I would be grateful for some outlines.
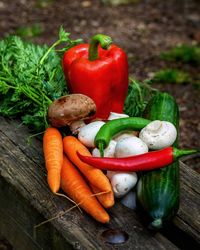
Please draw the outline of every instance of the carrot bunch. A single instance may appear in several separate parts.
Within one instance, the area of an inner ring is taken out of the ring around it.
[[[60,187],[74,202],[99,222],[106,223],[109,221],[109,216],[105,209],[114,205],[114,197],[110,182],[106,176],[102,171],[91,166],[81,161],[77,155],[78,152],[86,156],[91,156],[89,151],[75,136],[67,136],[63,139],[58,129],[54,128],[47,128],[44,135],[43,142],[43,147],[45,163],[47,171],[47,178],[49,187],[53,193],[57,194]]]

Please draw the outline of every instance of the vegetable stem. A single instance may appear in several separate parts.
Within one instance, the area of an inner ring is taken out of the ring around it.
[[[0,76],[0,79],[5,81],[9,81],[9,78],[4,77]]]
[[[22,92],[28,97],[32,100],[39,105],[41,105],[41,102],[37,100],[34,96],[35,95],[32,95],[27,91],[28,90],[23,87],[21,87]]]
[[[49,47],[49,48],[46,52],[41,59],[39,63],[40,65],[43,64],[44,61],[52,50],[52,49],[58,45],[62,42],[62,39],[57,40],[54,44],[53,43],[51,47]]]
[[[91,42],[89,48],[89,59],[90,61],[94,61],[94,60],[98,59],[98,45],[100,44],[103,49],[108,49],[111,44],[112,44],[112,40],[109,36],[101,34],[96,34],[98,35],[93,36],[91,40]]]
[[[193,149],[189,150],[191,149],[187,149],[183,150],[185,149],[180,149],[174,148],[173,151],[173,156],[175,160],[179,158],[180,157],[192,154],[198,153],[200,151]]]

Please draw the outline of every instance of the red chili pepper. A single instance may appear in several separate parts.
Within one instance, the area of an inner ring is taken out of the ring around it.
[[[138,155],[123,158],[95,157],[84,156],[77,152],[78,157],[84,162],[96,168],[104,170],[119,171],[132,171],[130,172],[144,171],[151,170],[164,167],[170,164],[177,159],[182,156],[196,153],[199,151],[195,150],[182,150],[172,147],[167,147],[167,148]]]
[[[73,47],[65,52],[63,59],[63,66],[65,77],[67,81],[70,92],[84,94],[92,98],[96,105],[97,111],[94,118],[107,119],[111,111],[113,112],[122,113],[124,104],[128,89],[128,63],[126,53],[120,48],[113,44],[111,38],[105,35],[98,34],[92,37],[90,45],[88,44],[81,44]]]

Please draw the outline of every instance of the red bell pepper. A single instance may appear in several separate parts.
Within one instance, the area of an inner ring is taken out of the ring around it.
[[[120,48],[112,43],[111,37],[99,34],[92,37],[90,44],[81,44],[73,47],[64,53],[63,61],[62,61],[65,77],[68,83],[68,86],[71,93],[79,93],[84,94],[92,98],[96,105],[97,111],[94,118],[107,119],[111,111],[113,112],[122,113],[125,99],[127,94],[128,86],[128,63],[126,53]]]

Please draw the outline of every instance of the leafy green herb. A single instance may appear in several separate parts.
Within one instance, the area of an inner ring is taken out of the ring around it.
[[[199,65],[200,63],[200,47],[195,45],[181,45],[161,54],[161,58],[167,61],[175,61],[185,63],[190,63],[195,65]]]
[[[154,77],[153,77],[152,81],[161,83],[165,83],[180,84],[189,83],[191,80],[190,75],[186,72],[180,70],[174,69],[164,69],[155,73]]]
[[[67,93],[67,88],[62,69],[61,62],[61,58],[55,50],[55,47],[63,43],[66,45],[61,51],[65,51],[80,42],[80,40],[70,40],[70,34],[65,32],[61,26],[59,33],[59,39],[50,47],[37,45],[23,41],[17,36],[10,36],[0,41],[0,115],[10,117],[17,117],[22,119],[23,123],[27,125],[37,132],[42,131],[48,126],[46,116],[49,104],[54,100]]]
[[[130,116],[134,117],[141,116],[146,106],[146,105],[151,98],[158,90],[154,89],[149,86],[148,82],[141,83],[133,79],[130,79],[130,85],[129,83],[128,93],[125,102],[124,108],[124,112]]]
[[[24,38],[30,38],[38,36],[42,34],[43,30],[42,26],[40,25],[42,24],[36,23],[35,24],[27,26],[22,26],[17,29],[16,32],[17,35]]]

